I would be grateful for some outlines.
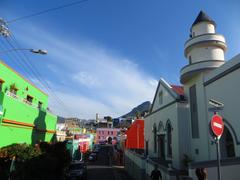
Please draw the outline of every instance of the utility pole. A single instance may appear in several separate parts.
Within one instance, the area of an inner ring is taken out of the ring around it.
[[[3,20],[5,19],[0,18],[0,35],[1,35],[5,37],[6,37],[10,36],[10,32],[8,27],[6,21]]]

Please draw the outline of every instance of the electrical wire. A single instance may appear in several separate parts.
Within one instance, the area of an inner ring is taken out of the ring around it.
[[[22,51],[22,53],[24,56],[23,61],[25,57],[26,60],[25,61],[28,65],[33,73],[34,73],[36,78],[37,78],[39,82],[44,88],[45,89],[49,92],[48,93],[54,96],[57,103],[61,104],[61,105],[66,108],[64,109],[67,110],[69,114],[70,112],[72,115],[72,112],[70,110],[65,104],[56,94],[50,86],[48,82],[43,78],[42,77],[41,73],[37,70],[37,69],[31,62],[29,58],[26,53]],[[21,48],[21,47],[14,36],[15,35],[11,35],[10,38],[14,41],[17,46],[17,48]]]
[[[68,111],[69,114],[73,114],[70,110],[64,103],[56,94],[52,89],[47,81],[45,81],[45,80],[39,72],[30,61],[28,57],[25,52],[21,51],[22,52],[15,51],[16,54],[18,54],[18,56],[20,59],[20,61],[24,63],[26,67],[30,70],[31,74],[33,74],[34,78],[39,82],[39,86],[40,84],[48,93],[53,95],[54,99],[58,105],[60,105],[61,109],[63,107],[65,108],[64,111]],[[16,39],[12,34],[10,37],[10,41],[8,38],[7,41],[11,47],[11,48],[15,49],[17,48],[21,48]],[[15,47],[11,41],[15,41],[14,42],[17,46]]]
[[[54,11],[65,8],[76,5],[84,3],[85,2],[89,0],[79,0],[77,1],[63,5],[53,8],[48,9],[35,13],[24,16],[10,20],[11,21],[7,21],[8,24],[18,21],[20,21],[20,20],[36,16],[47,13],[53,11]]]
[[[6,57],[7,55],[8,57],[15,66],[19,68],[23,73],[24,71],[24,74],[31,78],[32,77],[33,77],[26,66],[24,65],[22,61],[18,61],[17,59],[18,59],[17,55],[14,53],[6,53]],[[5,47],[2,49],[7,49],[5,50],[9,49],[9,45],[7,44],[0,38],[1,43],[1,47]]]

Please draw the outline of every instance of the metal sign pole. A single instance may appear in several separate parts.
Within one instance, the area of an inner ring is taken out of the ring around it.
[[[218,166],[217,168],[218,180],[221,180],[221,173],[220,168],[221,164],[220,159],[220,145],[219,141],[223,132],[224,128],[224,124],[221,116],[217,117],[219,118],[214,117],[216,118],[213,117],[211,121],[211,127],[212,131],[215,135],[215,139],[217,154],[217,158]],[[213,99],[209,99],[209,104],[213,106],[207,110],[215,112],[214,113],[214,115],[217,115],[217,112],[221,110],[223,110],[224,104],[221,102],[217,101]]]
[[[218,165],[217,169],[218,173],[218,180],[221,180],[221,176],[220,165],[221,167],[220,160],[220,147],[219,143],[220,137],[216,137],[216,142],[217,156]]]

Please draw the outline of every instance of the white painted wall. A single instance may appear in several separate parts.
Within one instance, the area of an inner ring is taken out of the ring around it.
[[[205,161],[209,159],[209,145],[208,140],[209,142],[209,137],[207,113],[207,107],[205,106],[206,102],[205,94],[203,85],[203,81],[204,73],[200,73],[194,77],[184,85],[185,94],[190,104],[189,90],[191,86],[196,85],[197,100],[198,116],[199,137],[200,138],[192,138],[191,122],[191,118],[190,107],[189,108],[189,117],[190,121],[189,126],[190,130],[191,146],[191,156],[194,161]],[[198,155],[196,152],[198,149]]]
[[[200,23],[199,23],[193,26],[192,29],[192,35],[193,37],[196,36],[209,33],[215,33],[215,29],[214,25],[209,23],[210,22],[202,22]]]
[[[156,99],[153,105],[153,107],[152,111],[154,111],[158,109],[163,106],[164,106],[170,102],[172,102],[174,99],[169,93],[163,85],[161,84],[156,95]],[[159,94],[161,91],[163,96],[162,100],[163,100],[161,105],[159,102]]]
[[[145,118],[145,139],[149,139],[149,156],[157,158],[158,156],[158,148],[155,154],[154,149],[154,134],[151,130],[154,124],[155,123],[157,127],[157,134],[165,134],[165,156],[167,160],[172,160],[173,162],[173,167],[178,168],[182,167],[182,162],[183,154],[189,154],[190,150],[189,136],[189,132],[188,125],[189,121],[187,113],[188,113],[187,104],[181,103],[177,103],[177,102]],[[167,154],[167,136],[166,125],[168,120],[170,120],[173,129],[172,132],[172,157],[168,157]],[[160,132],[158,128],[160,121],[163,123],[164,127],[164,131]]]
[[[224,52],[221,48],[217,47],[210,46],[208,47],[197,47],[191,50],[191,51],[188,55],[188,60],[191,55],[192,63],[194,63],[207,60],[222,60],[226,59],[224,57]]]
[[[239,80],[240,74],[240,69],[237,69],[231,73],[212,83],[207,86],[206,87],[206,98],[209,99],[214,99],[224,103],[224,107],[220,114],[225,120],[226,121],[231,124],[232,130],[229,126],[228,129],[233,137],[235,144],[235,152],[238,157],[240,156],[240,124],[239,126],[240,119],[239,114],[240,108],[239,110],[240,104],[240,94],[239,96],[240,90],[239,92],[240,86]],[[211,146],[211,148],[210,159],[214,159],[216,158],[215,154],[216,151],[214,146]],[[209,122],[213,114],[211,111],[207,113]],[[238,139],[235,139],[233,131],[235,131],[236,137]],[[239,57],[239,61],[240,63],[240,59]],[[209,106],[208,104],[205,106]]]

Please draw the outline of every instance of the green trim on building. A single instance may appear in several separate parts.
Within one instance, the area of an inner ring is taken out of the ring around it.
[[[48,95],[46,94],[31,83],[4,63],[0,61],[0,105],[2,108],[2,116],[0,113],[0,147],[8,145],[14,143],[23,143],[34,144],[39,141],[51,141],[55,133],[56,127],[57,117],[49,112],[48,111]]]

